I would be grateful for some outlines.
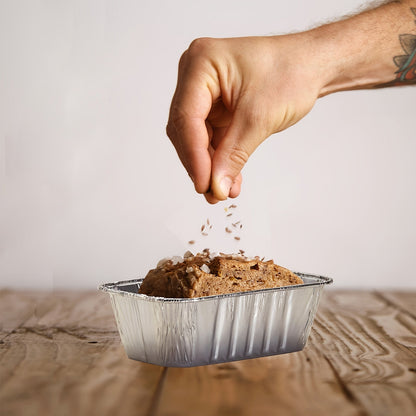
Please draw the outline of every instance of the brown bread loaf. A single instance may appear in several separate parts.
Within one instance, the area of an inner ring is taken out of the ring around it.
[[[229,255],[221,254],[213,257],[206,249],[204,252],[193,255],[189,252],[185,254],[184,258],[175,258],[162,260],[155,269],[150,270],[144,280],[139,290],[141,294],[171,298],[192,298],[230,293],[249,291],[284,286],[302,284],[302,279],[289,270],[275,264],[272,260],[264,261],[257,257],[251,259],[241,255]]]

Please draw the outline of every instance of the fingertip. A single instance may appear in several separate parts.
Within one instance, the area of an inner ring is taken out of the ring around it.
[[[194,187],[195,191],[199,194],[206,194],[208,187],[201,182],[195,181],[193,181],[194,185]]]
[[[188,172],[188,175],[192,182],[195,190],[198,194],[205,194],[209,188],[209,183],[206,183],[206,181],[203,181],[195,179],[195,177],[192,173]]]
[[[189,175],[194,185],[195,191],[200,194],[206,194],[210,189],[211,165],[211,160],[208,154],[204,156],[200,155],[196,162],[192,163],[190,167],[190,171]]]
[[[234,181],[230,176],[218,176],[220,177],[215,177],[212,179],[211,186],[211,192],[214,196],[216,198],[219,200],[225,200],[229,197],[230,191],[233,185]]]
[[[241,191],[241,187],[236,185],[231,188],[229,196],[231,198],[235,198],[239,196]]]
[[[241,191],[242,177],[241,173],[240,173],[235,180],[230,190],[229,196],[230,198],[234,198],[238,197]]]
[[[219,201],[216,197],[215,198],[211,192],[208,192],[204,194],[204,196],[207,202],[211,204],[215,204],[219,202]]]

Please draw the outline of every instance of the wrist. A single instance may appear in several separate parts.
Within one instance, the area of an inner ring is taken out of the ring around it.
[[[319,28],[309,33],[313,38],[318,50],[317,54],[325,70],[321,72],[321,86],[319,96],[323,96],[340,91],[371,88],[381,84],[386,83],[392,80],[394,72],[392,62],[388,61],[381,56],[381,51],[371,51],[367,49],[373,47],[357,35],[353,33],[349,36],[338,26],[335,24]]]

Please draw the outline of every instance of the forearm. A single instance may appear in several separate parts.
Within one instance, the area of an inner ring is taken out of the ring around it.
[[[404,0],[389,3],[356,16],[300,33],[278,36],[219,39],[200,39],[192,43],[182,57],[179,67],[178,85],[172,101],[167,132],[189,174],[194,181],[196,192],[205,193],[207,200],[212,203],[239,195],[241,184],[241,170],[251,154],[266,138],[295,124],[311,110],[317,98],[337,91],[399,85],[416,84],[416,0]]]
[[[322,83],[320,94],[322,96],[336,91],[380,87],[394,85],[416,84],[416,0],[402,0],[388,3],[374,9],[344,20],[322,26],[302,34],[308,42],[319,62],[315,62],[315,68],[319,72]]]

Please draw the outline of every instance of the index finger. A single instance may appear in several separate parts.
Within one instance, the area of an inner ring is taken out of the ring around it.
[[[180,62],[177,86],[171,105],[167,129],[167,133],[175,148],[181,161],[194,183],[195,188],[198,193],[205,193],[209,190],[211,177],[211,157],[209,153],[210,138],[205,122],[211,109],[213,100],[212,90],[209,86],[210,78],[200,63],[188,60],[185,53]]]

